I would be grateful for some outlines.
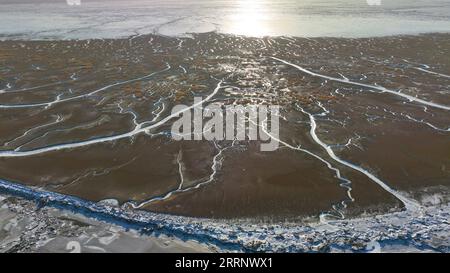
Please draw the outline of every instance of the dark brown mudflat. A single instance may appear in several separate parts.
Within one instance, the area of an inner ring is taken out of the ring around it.
[[[403,203],[364,174],[337,162],[310,136],[310,118],[299,109],[315,115],[318,137],[333,149],[337,156],[362,168],[379,178],[395,191],[420,201],[422,192],[434,187],[449,188],[450,181],[450,111],[425,105],[391,94],[309,75],[271,58],[276,57],[323,75],[371,85],[378,85],[441,105],[450,105],[450,44],[450,35],[439,34],[361,39],[248,38],[210,33],[186,38],[172,38],[148,35],[129,40],[47,41],[0,41],[0,95],[0,106],[27,105],[20,108],[0,108],[0,169],[0,178],[93,200],[116,198],[122,203],[130,201],[138,203],[165,195],[179,187],[182,175],[184,182],[181,189],[194,189],[184,192],[177,192],[161,201],[153,201],[140,208],[153,211],[199,217],[232,218],[290,219],[330,212],[336,215],[352,216],[367,211],[379,212],[402,207]],[[171,122],[150,131],[118,140],[20,157],[9,157],[4,154],[15,149],[19,152],[127,133],[135,128],[133,117],[139,123],[168,116],[173,106],[180,103],[191,105],[195,96],[208,96],[222,79],[229,88],[222,88],[214,98],[215,102],[246,104],[260,103],[281,105],[280,140],[313,153],[336,168],[351,182],[352,202],[333,171],[322,161],[304,152],[282,146],[276,152],[260,152],[258,142],[241,141],[232,146],[231,142],[173,141],[169,136]],[[212,180],[197,189],[193,187],[208,180]],[[143,79],[139,78],[159,71],[163,71]],[[171,68],[165,72],[167,63]]]

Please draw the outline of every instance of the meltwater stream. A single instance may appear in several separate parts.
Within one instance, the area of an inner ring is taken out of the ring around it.
[[[316,142],[325,149],[330,157],[341,164],[342,164],[360,172],[367,176],[377,184],[403,202],[403,203],[407,209],[416,210],[421,206],[416,201],[406,197],[393,189],[377,177],[366,170],[336,156],[331,147],[320,140],[316,133],[316,129],[317,125],[313,114],[306,111],[300,107],[300,110],[309,117],[311,125],[311,129],[310,133],[315,142]],[[430,102],[412,96],[387,89],[383,87],[372,85],[353,82],[346,78],[342,79],[327,76],[312,72],[299,66],[278,58],[272,57],[274,59],[297,69],[312,76],[319,77],[329,80],[347,84],[355,85],[367,88],[378,90],[406,98],[410,101],[419,103],[424,105],[446,110],[450,110],[450,106],[443,105]],[[324,112],[325,115],[328,112]]]

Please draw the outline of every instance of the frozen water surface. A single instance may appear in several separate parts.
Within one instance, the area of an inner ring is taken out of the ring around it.
[[[79,6],[69,5],[63,0],[22,0],[18,1],[0,0],[0,34],[3,38],[40,39],[116,38],[142,34],[157,33],[165,35],[184,35],[188,33],[194,33],[214,31],[225,33],[253,36],[275,35],[317,37],[329,36],[338,37],[360,37],[423,33],[428,32],[448,32],[450,28],[450,0],[426,0],[410,1],[405,0],[381,1],[381,5],[371,5],[367,4],[378,1],[356,0],[317,1],[309,0],[300,1],[290,0],[277,1],[257,0],[176,1],[172,0],[94,1],[83,0]]]

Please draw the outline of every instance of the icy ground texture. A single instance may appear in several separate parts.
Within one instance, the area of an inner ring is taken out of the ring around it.
[[[111,202],[92,203],[68,196],[36,190],[4,181],[0,181],[1,192],[25,197],[36,201],[40,209],[36,212],[31,202],[20,199],[12,203],[4,195],[0,196],[1,214],[7,208],[23,215],[36,214],[16,244],[17,250],[26,249],[36,249],[49,242],[56,236],[62,234],[88,244],[85,239],[92,237],[93,229],[81,228],[71,228],[57,223],[62,219],[53,219],[50,207],[55,207],[116,224],[120,226],[154,236],[173,236],[184,241],[194,240],[204,245],[195,247],[199,252],[209,247],[209,251],[236,251],[253,252],[257,251],[272,252],[437,252],[449,252],[450,240],[450,212],[448,203],[435,206],[422,207],[419,211],[405,211],[346,220],[332,221],[325,223],[300,224],[296,223],[270,224],[252,223],[244,221],[217,221],[164,215],[140,211],[130,211],[107,204]],[[5,233],[8,234],[8,227],[18,222],[12,218],[11,223],[2,223],[0,251],[5,250]],[[116,243],[116,248],[110,247],[107,251],[128,251]],[[42,228],[42,222],[53,224],[50,228]],[[105,229],[111,230],[111,226],[105,225]],[[102,233],[96,228],[94,232]],[[103,237],[103,241],[111,241]]]
[[[331,36],[348,37],[360,37],[437,32],[448,32],[450,28],[448,17],[450,9],[450,2],[446,0],[421,0],[412,2],[407,0],[383,1],[381,5],[368,5],[366,0],[340,0],[336,1],[312,0],[301,1],[291,0],[277,1],[259,0],[251,1],[245,0],[185,1],[163,0],[101,1],[83,0],[80,6],[68,6],[65,0],[24,0],[18,1],[0,0],[0,36],[4,39],[61,39],[114,38],[153,33],[168,35],[182,35],[188,33],[200,33],[212,31],[252,36],[279,35],[317,37]]]
[[[98,221],[65,211],[52,208],[46,208],[38,209],[35,203],[19,198],[8,196],[0,196],[0,253],[17,252],[60,252],[81,253],[128,252],[208,252],[215,251],[214,248],[199,244],[192,241],[183,241],[176,238],[162,235],[157,237],[142,235],[135,230],[126,231],[124,228]]]

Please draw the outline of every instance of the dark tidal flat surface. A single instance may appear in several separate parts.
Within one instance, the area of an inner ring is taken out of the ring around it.
[[[382,212],[424,202],[425,196],[446,193],[450,184],[450,34],[435,34],[373,38],[257,38],[211,33],[182,38],[146,35],[125,39],[100,39],[69,41],[1,41],[0,47],[0,178],[92,200],[116,199],[124,206],[179,215],[219,218],[247,218],[290,219],[307,216],[350,217],[365,212]],[[179,103],[192,105],[194,96],[206,97],[219,87],[218,92],[208,101],[220,104],[265,104],[280,105],[280,148],[273,152],[260,152],[258,142],[240,141],[173,141],[169,134],[172,120],[157,126],[152,126],[170,115],[171,108]]]

